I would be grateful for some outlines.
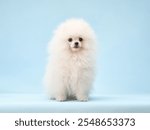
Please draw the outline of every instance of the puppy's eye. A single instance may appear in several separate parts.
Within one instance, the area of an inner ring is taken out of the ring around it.
[[[79,41],[82,42],[83,40],[83,38],[79,37]]]
[[[69,38],[68,41],[71,42],[72,42],[72,38]]]

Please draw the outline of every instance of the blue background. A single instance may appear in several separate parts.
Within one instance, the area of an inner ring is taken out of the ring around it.
[[[102,94],[112,95],[119,94],[150,94],[150,0],[0,0],[0,93],[43,93],[42,80],[44,74],[45,66],[47,62],[47,45],[52,36],[53,31],[60,23],[69,18],[75,17],[84,19],[91,24],[96,33],[98,42],[97,69],[96,79],[94,85],[93,94],[101,95]]]

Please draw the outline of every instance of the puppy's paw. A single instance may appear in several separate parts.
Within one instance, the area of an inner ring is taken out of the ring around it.
[[[88,100],[88,96],[82,95],[78,95],[77,97],[77,101],[78,100],[82,102],[87,102]]]
[[[66,100],[66,96],[57,96],[56,99],[57,101],[62,102]]]

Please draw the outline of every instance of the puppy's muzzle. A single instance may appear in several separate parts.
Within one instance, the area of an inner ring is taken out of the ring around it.
[[[77,42],[74,43],[74,48],[79,48],[79,43]]]

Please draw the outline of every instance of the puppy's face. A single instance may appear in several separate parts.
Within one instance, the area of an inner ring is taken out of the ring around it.
[[[68,36],[67,43],[68,44],[70,49],[73,51],[78,51],[83,47],[83,43],[84,41],[83,37],[79,36],[70,36],[69,38]]]

